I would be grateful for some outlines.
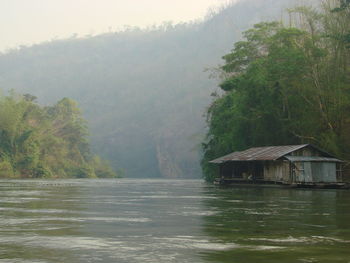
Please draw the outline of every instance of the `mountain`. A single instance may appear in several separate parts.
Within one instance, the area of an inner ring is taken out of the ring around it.
[[[186,178],[199,177],[201,173],[199,161],[201,155],[199,146],[206,128],[204,113],[211,100],[210,94],[216,90],[217,80],[209,78],[210,73],[204,69],[215,68],[221,61],[221,57],[230,51],[234,42],[240,39],[242,32],[261,20],[282,19],[283,9],[295,2],[291,0],[243,0],[235,4],[230,4],[211,14],[204,20],[191,23],[174,25],[168,24],[145,30],[134,28],[121,32],[103,34],[99,36],[58,40],[10,51],[0,56],[0,87],[4,90],[14,89],[18,92],[32,94],[38,97],[41,104],[48,104],[67,96],[77,101],[90,125],[92,143],[94,151],[110,161],[115,168],[124,169],[127,177],[159,177]]]

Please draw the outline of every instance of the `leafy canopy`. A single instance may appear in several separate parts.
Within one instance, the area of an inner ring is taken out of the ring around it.
[[[206,140],[203,144],[204,155],[202,161],[202,167],[206,178],[209,182],[214,179],[216,172],[214,167],[207,162],[222,155],[255,146],[278,145],[305,143],[311,143],[319,146],[333,153],[346,160],[350,160],[350,114],[350,81],[349,77],[350,69],[350,53],[344,38],[349,29],[350,20],[348,2],[342,1],[337,4],[343,9],[334,13],[334,1],[325,1],[319,10],[304,6],[289,10],[291,17],[295,17],[289,26],[276,22],[265,22],[258,24],[243,34],[245,40],[235,43],[233,51],[224,56],[225,63],[221,69],[225,77],[220,86],[225,93],[214,100],[207,112],[209,128]]]
[[[77,178],[94,177],[115,177],[116,175],[109,165],[98,157],[91,154],[87,138],[87,134],[86,122],[82,117],[79,109],[73,100],[66,98],[62,99],[53,106],[42,107],[35,103],[36,97],[28,94],[22,96],[12,92],[9,96],[0,95],[0,177],[44,178],[59,177],[73,177]]]

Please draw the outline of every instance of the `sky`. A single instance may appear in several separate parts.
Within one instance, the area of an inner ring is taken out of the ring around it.
[[[76,35],[80,37],[113,31],[120,31],[128,25],[133,26],[145,27],[170,21],[174,23],[184,22],[196,20],[203,18],[207,13],[210,8],[214,8],[229,2],[229,0],[0,0],[0,52],[23,45],[29,45],[55,39],[67,38]]]

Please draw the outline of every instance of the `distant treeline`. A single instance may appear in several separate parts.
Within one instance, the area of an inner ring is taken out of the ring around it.
[[[11,92],[9,96],[0,95],[0,178],[72,178],[116,177],[115,173],[108,164],[97,156],[91,154],[87,138],[87,132],[86,123],[81,114],[76,104],[73,100],[66,98],[62,99],[53,106],[42,107],[35,103],[36,97],[28,94],[22,96]]]
[[[290,18],[286,25],[276,22],[260,23],[244,33],[245,40],[235,43],[233,51],[224,56],[225,64],[221,67],[223,79],[220,85],[225,94],[216,97],[207,112],[209,127],[206,140],[203,144],[204,154],[202,165],[206,178],[209,182],[215,175],[213,168],[208,161],[228,153],[254,146],[279,145],[305,143],[317,145],[345,160],[350,160],[350,9],[348,0],[326,0],[316,8],[303,6],[288,10]]]

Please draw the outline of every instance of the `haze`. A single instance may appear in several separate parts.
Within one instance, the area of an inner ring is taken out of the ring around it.
[[[209,8],[220,6],[228,0],[179,0],[175,1],[169,0],[64,0],[0,0],[0,30],[2,38],[0,42],[0,49],[1,51],[21,45],[28,45],[45,41],[76,36],[94,35],[105,32],[116,31],[124,29],[126,25],[131,26],[146,27],[156,24],[160,24],[166,21],[176,23],[189,21],[199,19],[205,16]]]

